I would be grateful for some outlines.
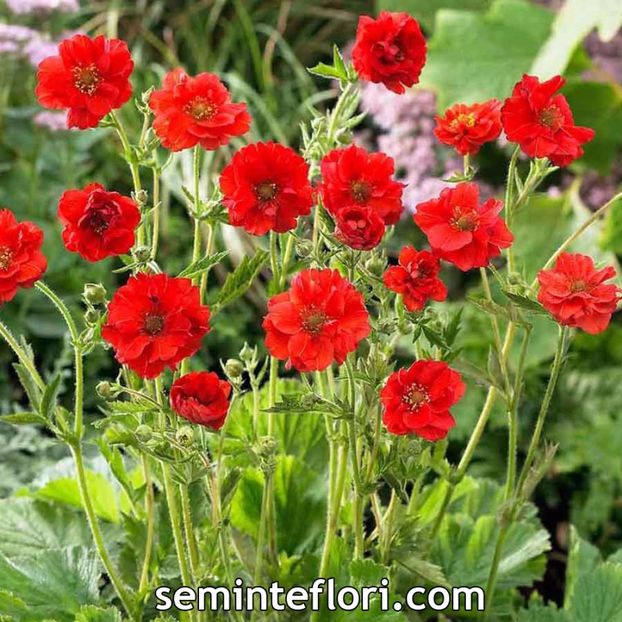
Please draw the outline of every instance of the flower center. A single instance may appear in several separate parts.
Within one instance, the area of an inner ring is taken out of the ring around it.
[[[186,105],[185,110],[188,114],[196,120],[201,121],[209,119],[213,117],[217,111],[217,107],[213,102],[201,97],[195,97],[190,103]]]
[[[10,267],[13,257],[13,253],[10,248],[4,247],[0,247],[0,271],[6,271]]]
[[[356,180],[351,183],[351,195],[357,202],[361,203],[365,203],[369,198],[371,194],[371,188],[369,184],[361,180]]]
[[[303,329],[307,332],[313,335],[318,335],[325,324],[326,324],[327,318],[323,312],[313,309],[305,314],[302,321]]]
[[[101,80],[100,74],[94,63],[87,66],[78,66],[73,69],[74,85],[80,92],[89,96],[94,94]]]
[[[265,202],[273,200],[276,196],[278,192],[278,185],[270,181],[265,181],[255,186],[254,190],[257,197],[259,201]]]
[[[94,210],[88,214],[86,222],[87,226],[97,235],[101,236],[109,227],[109,223],[105,216],[100,210]]]
[[[418,264],[411,264],[409,267],[409,272],[412,278],[415,279],[421,278],[423,279],[429,277],[431,273],[429,266],[423,263]]]
[[[457,116],[451,123],[451,127],[454,131],[460,128],[460,126],[465,126],[470,128],[475,126],[476,121],[474,113],[465,114],[467,113],[462,113]]]
[[[572,293],[576,293],[583,292],[587,291],[589,288],[588,284],[582,279],[578,279],[580,280],[573,281],[570,285],[570,290]]]
[[[539,116],[539,120],[542,125],[544,125],[554,131],[556,131],[560,129],[563,123],[563,119],[562,114],[558,107],[554,105],[545,108],[540,112]]]
[[[452,226],[460,231],[472,231],[476,230],[479,224],[478,221],[478,214],[473,210],[466,212],[462,212],[461,208],[456,208],[450,223]]]
[[[164,327],[164,316],[157,314],[153,313],[151,314],[147,314],[144,319],[144,329],[147,334],[151,336],[155,336],[161,333]]]
[[[420,385],[415,384],[411,386],[402,399],[404,403],[408,405],[413,410],[417,410],[422,404],[430,401],[430,397],[425,388]]]

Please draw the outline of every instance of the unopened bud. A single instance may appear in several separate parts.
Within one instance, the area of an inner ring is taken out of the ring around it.
[[[145,424],[141,424],[136,428],[135,433],[136,437],[140,442],[145,443],[149,441],[152,437],[153,431],[150,426]]]
[[[139,246],[134,250],[133,255],[136,261],[143,263],[149,261],[151,258],[151,248],[144,246]]]
[[[192,445],[194,441],[194,433],[193,429],[189,426],[182,426],[177,430],[176,435],[176,440],[180,445],[184,447],[188,447]]]
[[[225,364],[225,371],[228,376],[233,379],[237,379],[242,375],[244,370],[244,366],[242,362],[236,359],[228,359]]]
[[[148,199],[148,195],[146,191],[143,189],[138,190],[138,191],[133,193],[133,198],[139,207],[142,207],[146,205]]]
[[[384,271],[386,263],[383,259],[377,256],[371,256],[365,264],[366,269],[372,274],[376,276],[381,276]]]
[[[107,293],[105,288],[101,284],[87,283],[84,288],[83,293],[84,300],[88,303],[95,306],[103,304],[106,302],[106,297]]]
[[[312,254],[313,250],[313,243],[309,240],[304,239],[300,240],[296,244],[295,249],[296,255],[301,258],[306,258]]]
[[[100,314],[97,310],[93,309],[88,309],[85,314],[84,317],[86,324],[90,325],[94,325],[98,322],[100,318]]]
[[[96,389],[97,394],[104,399],[109,400],[115,399],[119,394],[118,390],[114,388],[114,387],[110,382],[106,381],[102,381],[97,384]]]
[[[248,364],[254,359],[255,355],[255,349],[250,347],[247,342],[245,343],[239,354],[240,358],[243,362]]]

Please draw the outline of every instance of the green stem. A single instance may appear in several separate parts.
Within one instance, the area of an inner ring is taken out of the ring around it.
[[[145,514],[147,522],[147,531],[144,556],[139,587],[139,594],[144,593],[148,586],[149,574],[149,569],[153,545],[155,525],[154,500],[154,493],[148,460],[146,454],[141,454],[141,461],[145,482],[146,489],[145,506]]]
[[[505,205],[506,223],[509,229],[511,229],[513,222],[514,211],[513,206],[513,198],[516,181],[515,179],[517,166],[517,162],[521,147],[517,146],[514,151],[511,157],[508,172],[504,207]],[[508,267],[508,272],[513,272],[515,268],[514,259],[514,254],[512,246],[510,246],[507,251]]]
[[[192,518],[191,505],[187,487],[184,485],[180,485],[179,488],[181,503],[182,515],[189,557],[190,572],[194,582],[196,582],[200,565],[200,560],[198,546]]]
[[[153,213],[152,232],[151,257],[154,261],[156,260],[159,246],[161,211],[160,198],[160,188],[159,173],[158,169],[154,168],[152,170],[152,182],[153,187],[152,196]]]
[[[35,383],[41,391],[45,391],[46,385],[44,382],[29,355],[23,350],[6,325],[0,322],[0,334],[5,340],[9,346],[14,352],[23,366],[29,373]]]

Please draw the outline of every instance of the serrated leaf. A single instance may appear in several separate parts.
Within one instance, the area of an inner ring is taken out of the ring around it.
[[[106,405],[106,410],[118,414],[143,414],[147,412],[155,411],[160,409],[154,404],[146,400],[142,401],[136,399],[133,401],[118,401],[108,402]]]
[[[313,67],[308,68],[309,73],[322,77],[333,79],[337,79],[342,80],[346,78],[346,74],[335,67],[324,63],[319,63]]]
[[[179,273],[178,277],[183,278],[192,278],[200,275],[207,271],[227,257],[229,253],[228,251],[224,251],[204,257],[191,264]]]
[[[27,394],[31,405],[35,409],[39,411],[41,399],[41,391],[26,368],[21,363],[14,363],[13,366],[16,372],[20,382]]]
[[[569,611],[573,622],[622,622],[622,565],[605,563],[582,577],[580,589],[575,591]]]
[[[34,424],[47,425],[47,420],[39,414],[30,412],[22,412],[1,416],[0,421],[8,424],[17,425],[25,425]]]
[[[373,586],[380,585],[381,580],[389,576],[389,568],[378,563],[371,559],[368,558],[364,559],[353,560],[350,564],[349,569],[352,586]]]
[[[122,617],[118,609],[111,607],[105,609],[91,605],[86,605],[80,609],[75,618],[75,622],[122,622]]]
[[[61,380],[60,374],[57,374],[46,387],[41,400],[40,413],[46,420],[50,420],[52,416],[55,407]]]
[[[263,250],[258,250],[253,258],[244,257],[240,263],[233,272],[228,275],[223,285],[217,294],[211,302],[211,306],[216,307],[220,310],[229,303],[243,295],[268,261],[269,253]]]

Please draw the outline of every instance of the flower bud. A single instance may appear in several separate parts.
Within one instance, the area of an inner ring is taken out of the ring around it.
[[[136,261],[144,263],[151,259],[151,248],[144,246],[139,246],[134,250],[133,255]]]
[[[84,288],[83,293],[83,297],[86,302],[90,304],[95,306],[103,304],[106,302],[106,297],[107,293],[105,288],[101,284],[87,283]]]
[[[229,378],[234,379],[240,378],[244,371],[244,366],[242,362],[236,359],[228,359],[225,364],[224,368],[226,373]]]
[[[304,259],[312,254],[313,250],[313,243],[309,240],[303,240],[298,241],[295,246],[295,251],[297,256]]]
[[[250,347],[247,342],[245,343],[239,354],[240,359],[245,363],[249,363],[253,361],[256,353],[255,349]]]
[[[149,441],[152,437],[153,431],[150,426],[145,424],[141,424],[136,428],[135,433],[136,437],[140,442],[145,443]]]
[[[148,198],[148,194],[144,189],[140,189],[139,191],[131,193],[134,200],[140,208],[145,206],[147,202]]]
[[[97,310],[93,309],[88,309],[84,315],[85,323],[88,325],[92,325],[97,324],[100,318],[100,314]]]
[[[113,400],[119,395],[119,391],[108,381],[102,381],[97,384],[96,389],[97,394],[104,399],[109,400]]]
[[[370,257],[365,264],[366,269],[373,275],[377,276],[381,276],[385,270],[386,262],[381,258],[375,255]]]
[[[177,430],[176,435],[176,440],[181,446],[185,447],[189,447],[193,444],[194,440],[194,431],[192,427],[188,426],[182,426]]]

